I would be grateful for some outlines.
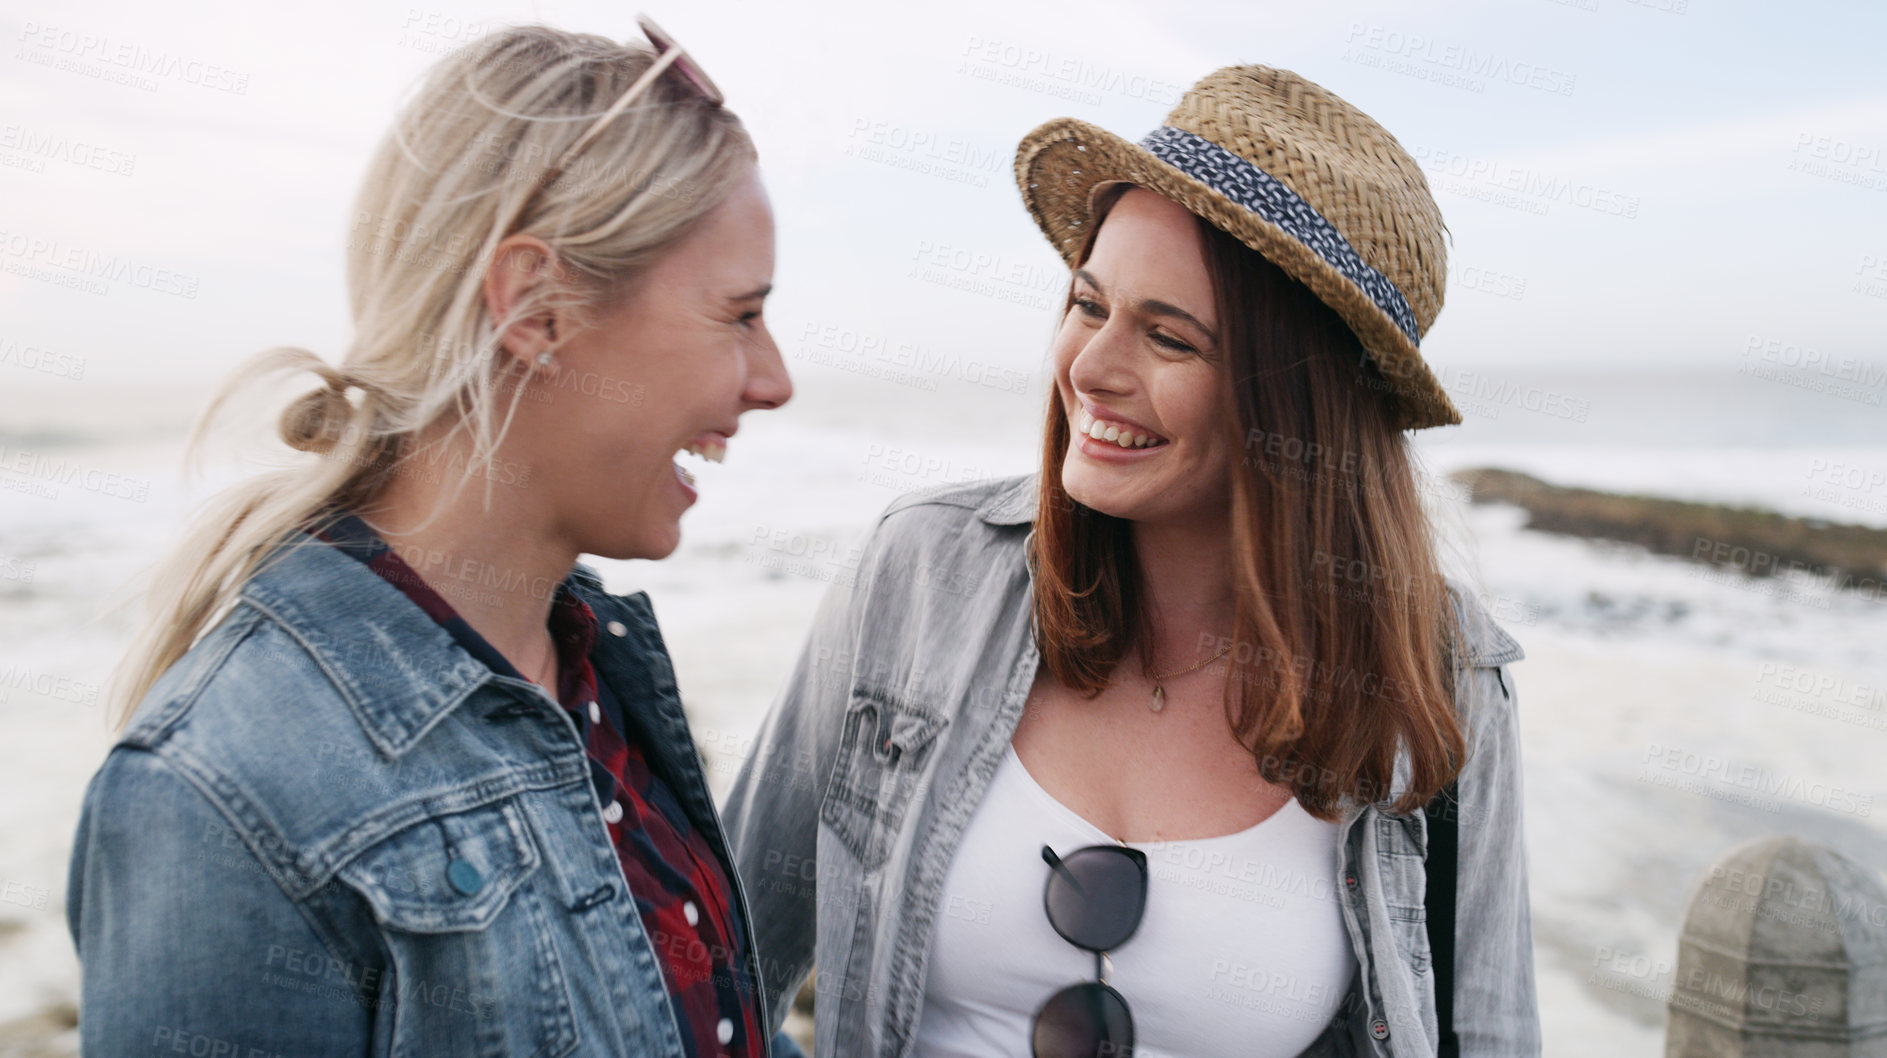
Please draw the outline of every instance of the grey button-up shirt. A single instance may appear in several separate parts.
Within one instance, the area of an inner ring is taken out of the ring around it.
[[[773,1030],[816,960],[815,1048],[818,1056],[907,1058],[927,982],[927,958],[947,867],[1021,716],[1040,659],[1030,634],[1032,577],[1025,556],[1036,499],[1034,474],[907,495],[888,506],[861,549],[855,579],[830,588],[791,678],[768,715],[722,813],[751,905]],[[1460,800],[1454,1018],[1464,1057],[1513,1058],[1540,1053],[1522,817],[1519,745],[1512,678],[1501,669],[1524,653],[1462,585],[1447,583],[1465,639],[1456,669],[1457,703],[1471,751],[1457,786]],[[1405,750],[1391,791],[1377,803],[1346,802],[1340,823],[1338,898],[1359,969],[1337,1014],[1304,1055],[1415,1058],[1435,1054],[1438,1036],[1424,907],[1427,818],[1387,812],[1408,781]]]

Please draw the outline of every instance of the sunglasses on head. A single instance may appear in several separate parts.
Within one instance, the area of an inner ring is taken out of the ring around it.
[[[1106,953],[1131,938],[1143,917],[1149,880],[1145,853],[1122,845],[1086,846],[1061,857],[1045,844],[1041,853],[1051,870],[1045,886],[1044,907],[1051,926],[1067,941],[1096,955],[1095,981],[1073,984],[1051,995],[1036,1012],[1031,1027],[1032,1058],[1104,1058],[1131,1054],[1134,1043],[1133,1020],[1125,998],[1106,981]]]
[[[646,15],[638,14],[638,25],[660,53],[655,68],[660,71],[672,63],[672,68],[687,86],[697,91],[711,103],[719,105],[725,101],[722,93],[698,65],[675,40]]]
[[[658,52],[657,59],[568,151],[566,155],[574,155],[590,142],[605,126],[639,96],[662,74],[671,73],[678,84],[718,106],[725,101],[722,93],[679,44],[646,15],[637,14],[638,24]]]
[[[591,125],[540,177],[532,193],[518,210],[520,218],[537,194],[556,180],[568,166],[603,130],[660,77],[667,73],[673,83],[717,106],[724,104],[724,96],[711,79],[675,40],[646,15],[637,14],[638,25],[657,51],[657,59]]]

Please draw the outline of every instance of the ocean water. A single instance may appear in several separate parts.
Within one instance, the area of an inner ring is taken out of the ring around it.
[[[1485,372],[1446,379],[1466,417],[1464,426],[1414,435],[1451,569],[1468,579],[1528,656],[1510,667],[1523,737],[1527,842],[1542,1011],[1550,1054],[1658,1055],[1682,909],[1699,876],[1739,842],[1784,832],[1825,840],[1875,871],[1887,870],[1887,602],[1799,574],[1753,579],[1624,546],[1528,531],[1517,508],[1466,505],[1441,477],[1465,466],[1505,466],[1563,484],[1779,509],[1832,522],[1887,526],[1887,419],[1879,390],[1804,375]],[[77,972],[63,920],[66,855],[84,784],[111,741],[96,698],[131,629],[130,589],[206,492],[245,468],[218,464],[193,483],[178,477],[183,428],[204,397],[197,389],[113,391],[90,385],[0,390],[0,709],[9,733],[0,751],[0,1042],[43,1034],[36,1020],[75,1001]],[[614,591],[649,590],[718,793],[731,781],[739,755],[790,667],[807,619],[880,509],[907,490],[1028,471],[1037,462],[1041,393],[998,392],[954,379],[889,381],[856,373],[795,368],[798,396],[783,412],[746,417],[724,464],[699,470],[701,500],[684,520],[684,545],[665,562],[595,562]],[[1757,791],[1721,780],[1738,770],[1763,776]]]

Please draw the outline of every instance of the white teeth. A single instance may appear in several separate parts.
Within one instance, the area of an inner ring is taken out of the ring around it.
[[[717,444],[698,445],[690,443],[681,450],[706,461],[718,464],[724,462],[726,446]]]
[[[686,484],[692,487],[696,482],[694,475],[679,464],[675,464],[676,471],[681,480]]]
[[[1080,421],[1084,424],[1079,428],[1081,432],[1094,439],[1112,442],[1123,448],[1133,448],[1148,447],[1159,443],[1155,437],[1148,434],[1135,432],[1132,428],[1095,419],[1083,408],[1080,413]]]

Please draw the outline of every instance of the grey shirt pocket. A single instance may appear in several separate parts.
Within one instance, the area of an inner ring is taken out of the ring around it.
[[[820,817],[866,870],[874,870],[886,862],[941,730],[949,723],[939,712],[880,689],[856,688],[848,704],[833,771],[822,803]]]

